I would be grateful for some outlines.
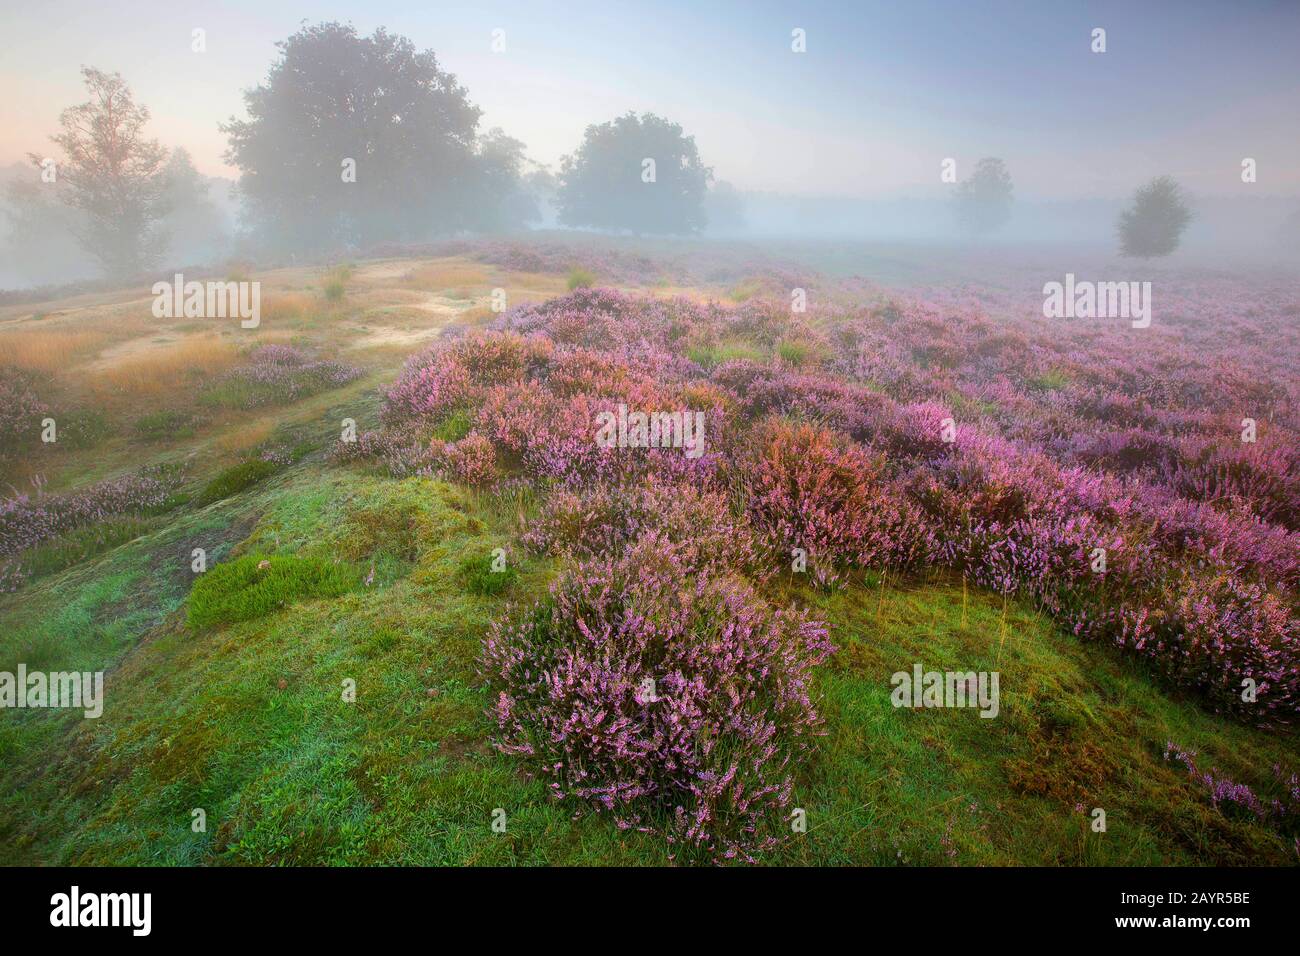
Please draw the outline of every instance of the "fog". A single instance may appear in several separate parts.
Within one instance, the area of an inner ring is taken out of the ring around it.
[[[240,5],[212,12],[198,28],[164,11],[129,23],[89,4],[73,4],[57,46],[28,10],[0,13],[8,37],[5,72],[30,78],[32,95],[10,104],[0,134],[0,289],[141,278],[183,267],[223,268],[228,261],[321,261],[451,237],[518,235],[541,229],[625,236],[679,236],[764,243],[850,241],[997,249],[1047,244],[1145,258],[1271,266],[1292,262],[1300,245],[1300,80],[1280,52],[1300,41],[1300,16],[1277,6],[1084,5],[1054,14],[993,1],[985,5],[921,4],[908,11],[813,5],[793,20],[776,8],[726,6],[715,17],[674,5],[631,46],[614,22],[592,22],[577,38],[535,9],[515,4],[490,21],[463,4],[433,12],[401,3],[382,3],[359,19],[275,3],[261,19]],[[1165,177],[1181,217],[1171,248],[1150,253],[1123,247],[1118,224],[1137,192]],[[88,130],[109,89],[136,110],[121,156],[90,156]]]

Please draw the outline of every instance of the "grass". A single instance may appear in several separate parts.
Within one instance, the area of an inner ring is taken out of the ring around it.
[[[749,360],[761,362],[766,360],[767,355],[760,347],[744,339],[732,338],[713,343],[696,345],[685,349],[688,358],[705,368],[712,368],[725,362],[735,360]]]
[[[420,290],[435,292],[456,289],[482,288],[491,284],[489,274],[486,268],[478,264],[457,260],[451,260],[422,265],[412,269],[404,275],[403,282],[407,285]]]
[[[204,505],[230,497],[248,488],[277,471],[279,467],[273,463],[259,459],[251,459],[225,469],[209,481],[198,494],[195,499],[197,504]]]
[[[113,366],[96,372],[92,380],[97,388],[115,393],[136,396],[154,396],[185,391],[194,382],[219,373],[233,366],[238,358],[238,351],[233,343],[218,336],[200,334],[120,359]]]
[[[459,566],[459,576],[468,592],[479,596],[494,596],[505,592],[518,579],[518,573],[511,565],[507,564],[504,553],[499,552],[495,554],[473,555],[464,559]]]
[[[556,569],[550,562],[508,560],[513,587],[496,589],[488,562],[495,546],[510,549],[513,509],[430,478],[386,479],[304,462],[287,473],[285,486],[258,488],[217,508],[220,522],[247,508],[261,517],[232,554],[214,544],[206,574],[188,574],[189,542],[206,539],[193,525],[128,541],[95,567],[74,568],[45,578],[24,608],[24,646],[9,633],[17,607],[0,599],[1,659],[64,661],[75,654],[86,668],[113,665],[104,717],[95,722],[33,711],[0,726],[0,754],[13,769],[0,783],[0,860],[56,863],[609,865],[668,864],[661,840],[613,827],[607,817],[555,802],[514,761],[495,752],[475,660],[483,633],[510,601],[543,592]],[[1013,601],[1003,638],[1001,598],[936,579],[854,581],[830,596],[787,580],[772,585],[774,598],[809,605],[833,624],[838,651],[816,680],[828,732],[796,782],[795,803],[807,812],[808,828],[770,857],[771,864],[1044,864],[1285,863],[1294,857],[1287,841],[1261,824],[1221,814],[1183,772],[1160,757],[1167,739],[1200,752],[1200,761],[1259,788],[1272,763],[1294,764],[1294,740],[1224,721],[1163,689],[1140,669],[1103,648],[1081,644]],[[891,707],[889,676],[918,662],[935,669],[999,670],[1002,714],[990,722],[970,710],[901,710]],[[161,604],[133,599],[159,585],[151,570],[162,553],[175,565]],[[192,581],[187,616],[202,628],[181,628],[176,613]],[[1104,807],[1109,831],[1091,833],[1088,813]],[[207,810],[208,832],[192,833],[189,810]],[[491,831],[492,811],[507,812],[506,833]],[[344,701],[345,680],[356,682],[356,702]]]
[[[457,409],[444,418],[434,430],[432,437],[447,442],[453,442],[458,441],[466,436],[472,428],[473,422],[471,414],[467,411]]]
[[[113,337],[108,331],[100,330],[50,328],[27,331],[11,331],[0,336],[0,352],[5,356],[4,363],[40,372],[57,372],[66,368],[70,360],[95,353]]]
[[[350,266],[344,265],[335,267],[326,273],[322,282],[322,291],[327,302],[334,304],[342,303],[347,290],[347,285],[353,271]]]
[[[201,628],[247,620],[267,614],[304,599],[337,597],[355,586],[358,576],[353,568],[319,558],[253,554],[213,567],[196,580],[190,596],[187,621],[191,628]]]
[[[23,556],[22,563],[35,577],[66,569],[133,539],[155,527],[157,522],[148,518],[127,516],[112,518],[91,526],[75,529],[27,551]]]

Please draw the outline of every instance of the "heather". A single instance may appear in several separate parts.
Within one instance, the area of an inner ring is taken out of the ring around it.
[[[632,296],[606,289],[577,289],[571,295],[511,310],[494,329],[439,343],[411,362],[388,396],[383,417],[391,430],[432,428],[452,415],[471,417],[478,437],[492,442],[498,467],[553,488],[531,538],[537,548],[589,558],[614,551],[645,518],[610,506],[611,499],[635,502],[648,481],[676,483],[719,495],[751,525],[770,573],[802,549],[814,579],[827,583],[855,573],[943,566],[1003,595],[1022,594],[1080,637],[1118,646],[1202,695],[1209,705],[1261,722],[1290,722],[1300,706],[1300,633],[1294,613],[1300,545],[1290,511],[1297,501],[1295,443],[1278,411],[1295,400],[1287,386],[1259,387],[1224,354],[1197,354],[1168,335],[1143,349],[1112,328],[1052,336],[1023,322],[993,323],[976,309],[892,301],[884,308],[841,307],[807,319],[758,298],[734,308]],[[706,453],[696,460],[664,448],[601,448],[593,439],[595,421],[619,403],[652,412],[680,407],[705,411],[709,425]],[[1239,390],[1230,406],[1262,408],[1258,442],[1239,442],[1240,414],[1221,399],[1205,404],[1212,382]],[[745,342],[745,357],[717,360],[719,343]],[[745,565],[723,548],[708,559],[720,567]],[[448,459],[449,449],[435,439],[429,459]],[[1243,681],[1252,681],[1256,699],[1243,699]],[[491,472],[477,468],[471,481],[485,484]],[[1105,550],[1105,568],[1093,569],[1097,548]]]
[[[178,470],[170,468],[146,468],[136,473],[101,482],[80,490],[63,494],[44,494],[39,485],[34,495],[20,494],[0,501],[0,581],[7,581],[9,589],[17,587],[25,578],[22,553],[69,532],[125,515],[142,516],[158,513],[171,505],[182,476]]]
[[[28,383],[57,408],[101,410],[112,429],[77,445],[40,445],[5,476],[20,488],[40,469],[62,498],[154,461],[185,461],[200,505],[96,519],[4,559],[21,566],[23,589],[0,597],[0,664],[112,670],[111,704],[95,727],[32,715],[0,725],[0,858],[51,863],[617,865],[755,861],[772,865],[1274,865],[1296,860],[1291,803],[1295,599],[1300,561],[1292,519],[1293,294],[1283,282],[1192,278],[1149,330],[1043,321],[1029,274],[991,272],[979,289],[888,292],[862,279],[817,277],[742,253],[692,254],[613,240],[653,263],[623,292],[592,262],[570,256],[539,273],[514,273],[480,260],[359,263],[330,310],[280,317],[232,357],[287,339],[301,357],[346,355],[368,374],[294,402],[205,408],[199,398],[232,370],[215,369],[170,402],[88,398],[72,372]],[[889,675],[918,661],[929,667],[1002,672],[1003,705],[996,721],[966,711],[894,709]],[[619,409],[704,414],[704,451],[596,444],[596,416]],[[177,803],[210,808],[207,835],[174,824]],[[321,284],[317,267],[284,271],[279,296]],[[499,283],[519,307],[494,316],[485,293]],[[1092,834],[1084,807],[1106,807],[1113,834]],[[697,287],[680,299],[658,285],[694,273]],[[552,299],[577,268],[597,281]],[[789,289],[809,289],[809,312],[791,314]],[[600,252],[598,243],[570,237],[542,245]],[[1240,441],[1243,417],[1257,420],[1257,442]],[[341,419],[356,421],[356,441],[339,441]],[[1163,753],[1176,740],[1197,770]]]
[[[659,832],[689,859],[751,857],[751,852],[773,846],[791,799],[792,775],[800,757],[810,750],[820,725],[810,687],[812,669],[833,652],[824,626],[797,613],[769,608],[749,587],[734,579],[690,575],[670,543],[651,533],[610,567],[582,566],[558,579],[545,600],[498,624],[485,641],[481,665],[498,693],[494,710],[502,749],[538,765],[556,799],[572,795],[614,818],[619,827]]]
[[[201,396],[202,403],[219,407],[249,409],[268,405],[285,404],[316,393],[341,386],[359,377],[363,373],[360,368],[335,361],[317,359],[297,348],[283,345],[264,345],[251,351],[243,364],[236,366],[221,379],[208,386]]]
[[[35,443],[40,433],[42,417],[48,413],[49,407],[39,398],[36,388],[36,375],[15,367],[0,364],[0,462],[13,458],[24,446]]]

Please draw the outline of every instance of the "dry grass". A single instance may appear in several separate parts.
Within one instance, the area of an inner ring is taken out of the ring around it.
[[[305,293],[283,293],[269,296],[261,308],[261,318],[267,322],[301,321],[309,317],[317,307],[315,298]]]
[[[412,269],[403,276],[403,281],[407,286],[429,291],[437,291],[453,289],[463,293],[468,288],[488,286],[492,283],[488,271],[484,266],[461,261],[450,261],[429,264]]]
[[[479,306],[468,310],[462,314],[461,321],[470,326],[475,327],[481,327],[487,325],[495,319],[499,317],[498,314],[493,312],[490,306]]]
[[[0,335],[0,353],[3,363],[41,372],[54,372],[67,368],[72,361],[98,351],[111,337],[108,332],[98,329],[53,329],[15,331]]]
[[[216,437],[214,444],[220,451],[231,454],[246,451],[262,444],[270,438],[275,429],[275,420],[262,418],[233,426]]]
[[[199,378],[223,371],[233,365],[238,357],[238,351],[232,343],[215,335],[198,335],[121,360],[111,367],[99,370],[92,385],[102,390],[133,395],[156,395],[169,390],[181,388]]]

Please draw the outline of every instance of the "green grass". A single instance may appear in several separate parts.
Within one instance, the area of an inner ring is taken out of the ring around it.
[[[518,579],[518,572],[506,562],[504,556],[495,556],[491,554],[469,556],[464,559],[459,566],[459,575],[469,593],[484,596],[494,596],[504,592]]]
[[[278,466],[271,462],[259,459],[251,459],[225,469],[209,481],[196,497],[196,503],[204,505],[230,497],[254,485],[278,470]]]
[[[704,368],[711,368],[728,361],[737,360],[766,361],[767,354],[757,345],[742,339],[730,339],[711,344],[693,346],[686,349],[686,356]]]
[[[0,720],[0,863],[257,864],[643,865],[671,862],[661,839],[615,828],[608,816],[549,800],[544,784],[526,779],[518,762],[493,750],[490,699],[474,664],[484,633],[509,606],[543,593],[558,569],[554,561],[523,557],[515,538],[524,501],[494,499],[428,478],[388,479],[308,461],[209,509],[172,513],[167,524],[0,600],[0,667],[108,669],[104,716],[90,721],[57,711],[18,711]],[[870,575],[827,595],[788,578],[769,585],[772,599],[808,606],[831,623],[838,652],[818,673],[816,689],[828,731],[796,778],[793,803],[807,812],[808,826],[767,859],[771,864],[1295,864],[1291,842],[1261,823],[1220,813],[1181,768],[1161,760],[1166,740],[1198,752],[1198,762],[1264,792],[1273,762],[1295,769],[1295,735],[1241,726],[1206,712],[1105,647],[1083,645],[1025,606],[1002,600],[939,577],[897,581]],[[918,662],[928,669],[998,670],[1002,713],[987,721],[972,710],[903,710],[891,706],[889,676]],[[494,592],[488,561],[494,548],[506,548],[512,585]],[[208,571],[195,576],[188,565],[193,546],[208,549]],[[1088,813],[1104,808],[1108,832],[1091,833]],[[191,830],[193,808],[207,811],[207,832]],[[497,807],[507,811],[506,833],[490,828]]]
[[[182,439],[192,437],[195,432],[196,418],[193,414],[172,410],[164,410],[144,415],[134,421],[133,426],[134,435],[149,441]]]
[[[200,628],[252,619],[305,599],[336,597],[353,588],[359,577],[352,567],[317,558],[252,554],[212,568],[197,579],[191,592],[188,611],[188,622],[191,627]]]
[[[126,516],[109,518],[99,523],[70,531],[27,551],[22,557],[22,563],[35,577],[66,569],[142,535],[156,526],[157,522],[148,518]]]
[[[465,437],[473,427],[473,418],[468,411],[459,409],[452,412],[434,429],[432,437],[447,442],[455,442]]]

